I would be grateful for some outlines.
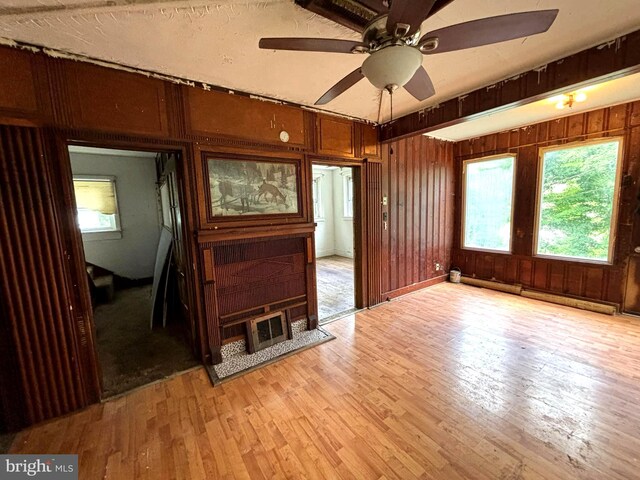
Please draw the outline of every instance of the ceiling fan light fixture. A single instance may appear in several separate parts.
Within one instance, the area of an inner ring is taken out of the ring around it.
[[[390,85],[395,85],[401,87],[408,83],[422,63],[423,58],[421,52],[414,47],[393,45],[372,53],[364,62],[362,66],[362,72],[367,79],[378,89],[384,89]]]

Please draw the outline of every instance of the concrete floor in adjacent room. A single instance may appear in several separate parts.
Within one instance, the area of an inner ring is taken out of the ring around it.
[[[318,294],[318,316],[320,323],[342,313],[353,310],[355,306],[354,279],[354,259],[346,257],[333,255],[331,256],[317,258],[316,263],[316,278]]]
[[[144,286],[117,291],[113,301],[96,307],[94,315],[99,360],[103,376],[103,398],[121,393],[192,367],[199,364],[188,347],[181,325],[170,322],[166,328],[156,327],[150,330],[151,286]]]
[[[429,479],[455,480],[460,479],[638,479],[638,453],[640,449],[640,320],[622,316],[607,316],[463,285],[441,284],[346,317],[325,327],[338,338],[212,388],[204,368],[193,370],[71,415],[20,432],[13,445],[13,453],[79,453],[80,478],[190,478]]]

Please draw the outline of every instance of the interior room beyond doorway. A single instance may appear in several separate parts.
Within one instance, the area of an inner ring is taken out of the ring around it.
[[[188,343],[186,319],[181,314],[181,293],[177,283],[177,267],[179,263],[172,217],[179,208],[178,196],[171,193],[171,175],[175,175],[176,154],[168,154],[70,146],[69,152],[72,169],[78,224],[82,237],[88,284],[92,302],[98,357],[103,377],[103,398],[121,393],[197,365]]]
[[[353,172],[351,167],[313,165],[313,199],[315,224],[316,272],[318,295],[318,316],[320,323],[324,323],[347,312],[355,310],[354,271],[354,201]]]

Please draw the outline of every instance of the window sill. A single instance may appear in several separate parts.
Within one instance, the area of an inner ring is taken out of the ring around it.
[[[539,258],[547,260],[554,260],[568,262],[579,263],[583,263],[596,265],[607,266],[611,266],[614,264],[612,262],[605,260],[586,259],[586,258],[560,256],[544,254],[536,254],[533,258]]]
[[[481,252],[499,254],[508,255],[512,255],[512,253],[510,250],[504,251],[506,250],[489,249],[485,249],[473,247],[470,247],[462,246],[462,250]]]
[[[83,232],[82,237],[83,241],[87,241],[88,242],[92,241],[115,240],[122,239],[122,230],[117,231],[95,232]]]

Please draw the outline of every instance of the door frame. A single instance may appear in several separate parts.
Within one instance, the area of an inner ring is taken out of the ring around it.
[[[191,314],[189,328],[193,328],[197,335],[191,346],[194,357],[204,362],[208,354],[208,340],[201,307],[200,294],[195,281],[197,273],[194,260],[195,244],[195,237],[192,233],[195,219],[195,201],[191,184],[194,177],[190,170],[191,160],[191,150],[189,145],[181,142],[163,142],[138,138],[116,139],[109,135],[61,131],[53,132],[58,167],[60,212],[63,218],[59,219],[62,233],[69,246],[67,258],[74,294],[70,301],[78,319],[81,314],[83,323],[80,329],[84,334],[84,338],[75,339],[88,346],[80,359],[79,366],[90,398],[95,402],[102,398],[102,377],[95,336],[95,327],[88,283],[86,279],[86,269],[82,236],[75,218],[76,206],[73,185],[73,175],[68,147],[72,145],[89,147],[161,153],[175,153],[179,155],[177,163],[177,175],[179,190],[178,200],[182,211],[183,221],[183,236],[185,240],[187,263],[194,266],[187,277],[188,301]]]
[[[363,162],[321,158],[323,157],[310,157],[311,166],[316,165],[342,167],[347,167],[352,169],[352,177],[354,186],[353,191],[354,196],[353,201],[354,214],[353,219],[354,251],[354,305],[356,309],[361,309],[369,306],[368,301],[367,288],[366,256],[365,229],[366,212],[364,208],[366,203],[362,200],[366,198],[366,182],[364,181],[365,165]],[[314,249],[316,238],[316,230],[314,227],[313,237]],[[317,298],[317,280],[316,282],[316,300]],[[311,214],[313,217],[313,209],[310,207]],[[309,168],[310,174],[312,176],[312,168]],[[317,228],[317,224],[314,218],[314,223]],[[314,259],[317,261],[314,250]]]

